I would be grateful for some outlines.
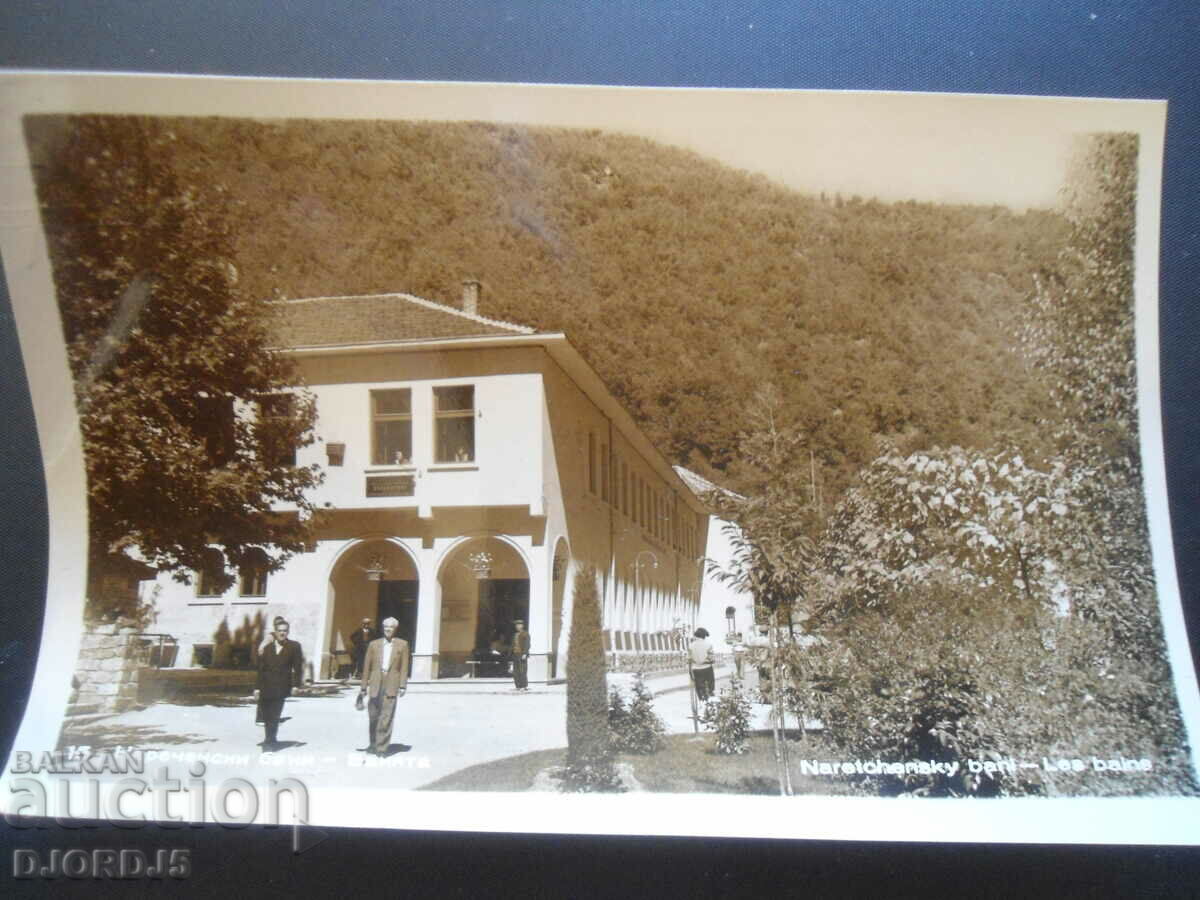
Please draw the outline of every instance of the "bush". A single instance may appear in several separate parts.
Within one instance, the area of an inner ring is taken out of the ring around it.
[[[599,792],[612,793],[625,791],[615,768],[611,753],[606,750],[598,753],[578,756],[569,762],[561,771],[559,786],[561,791],[582,793]]]
[[[1196,789],[1171,716],[1170,683],[1158,658],[1128,660],[1115,654],[1104,624],[1022,609],[1019,596],[993,589],[965,591],[931,586],[918,591],[885,614],[861,613],[822,644],[803,648],[788,661],[787,676],[797,693],[791,702],[823,720],[828,739],[848,758],[877,758],[888,762],[927,761],[960,763],[955,776],[919,774],[864,776],[859,787],[883,795],[959,796],[1196,794]],[[1154,770],[1113,776],[1092,770],[1064,773],[1043,770],[1041,759],[1105,759],[1116,756],[1153,759]],[[1009,761],[1034,765],[990,777],[965,771],[968,760]]]
[[[734,679],[729,687],[722,689],[718,697],[708,700],[701,712],[700,720],[707,730],[716,732],[716,749],[719,754],[741,754],[748,751],[749,745],[751,704],[742,689],[740,681]]]
[[[640,672],[633,682],[632,699],[627,706],[620,691],[615,687],[610,690],[608,718],[610,745],[614,751],[644,754],[654,753],[661,748],[666,728],[662,720],[654,711],[652,694],[645,684]]]

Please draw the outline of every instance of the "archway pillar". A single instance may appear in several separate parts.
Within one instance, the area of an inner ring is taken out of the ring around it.
[[[436,575],[436,550],[423,547],[418,551],[419,565],[422,576],[419,583],[415,645],[412,649],[413,657],[411,679],[415,681],[432,681],[438,677],[438,663],[437,654],[441,613],[441,596],[440,583]]]
[[[552,563],[553,548],[543,545],[528,548],[529,558],[529,607],[527,627],[530,635],[530,652],[528,675],[529,681],[547,681],[550,677],[549,655],[553,636],[552,609],[553,604]]]

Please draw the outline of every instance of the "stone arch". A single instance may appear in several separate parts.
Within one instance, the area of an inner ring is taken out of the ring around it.
[[[387,534],[369,534],[347,542],[331,560],[327,573],[327,613],[323,639],[325,643],[323,659],[328,659],[328,674],[333,677],[346,673],[347,667],[352,665],[352,635],[358,628],[363,618],[369,618],[377,634],[382,617],[393,616],[401,621],[398,635],[413,644],[417,617],[417,604],[421,575],[419,559],[403,541]]]
[[[520,618],[529,621],[530,585],[530,563],[525,551],[508,536],[491,532],[478,532],[458,538],[441,554],[435,569],[439,587],[441,620],[438,630],[438,677],[460,677],[465,675],[502,676],[507,672],[507,648],[512,646],[513,619]]]

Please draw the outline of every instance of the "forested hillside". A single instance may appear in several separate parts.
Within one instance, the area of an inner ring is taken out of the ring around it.
[[[736,457],[748,397],[767,384],[784,396],[784,414],[807,436],[824,496],[833,500],[858,469],[876,455],[876,437],[891,436],[903,449],[940,445],[991,446],[999,437],[1033,436],[1032,421],[1046,394],[1012,347],[1037,271],[1053,262],[1066,230],[1057,214],[802,195],[683,151],[640,139],[598,132],[456,124],[159,119],[138,125],[173,137],[175,170],[198,193],[228,204],[241,292],[266,298],[401,291],[456,304],[464,277],[484,282],[483,314],[566,332],[667,456],[735,486],[746,482]],[[52,146],[62,119],[32,129],[44,146]]]

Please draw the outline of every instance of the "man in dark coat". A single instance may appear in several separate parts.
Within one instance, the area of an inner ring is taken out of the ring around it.
[[[397,699],[404,696],[406,692],[410,655],[409,644],[404,640],[395,636],[399,621],[389,617],[382,622],[384,636],[371,642],[367,650],[358,702],[360,707],[365,697],[369,718],[369,740],[367,752],[374,755],[385,756],[389,748]]]
[[[512,671],[514,680],[515,690],[522,692],[528,692],[527,668],[531,642],[531,637],[525,629],[525,624],[523,620],[514,621],[515,632],[513,637],[512,654]]]
[[[257,702],[256,722],[265,725],[264,749],[269,751],[278,748],[277,731],[285,699],[290,695],[293,688],[301,686],[303,675],[303,652],[299,643],[288,639],[290,625],[281,618],[277,618],[274,625],[274,638],[259,654],[255,698]]]
[[[361,679],[367,647],[376,636],[369,618],[363,618],[360,626],[351,636],[353,668],[353,677]]]

